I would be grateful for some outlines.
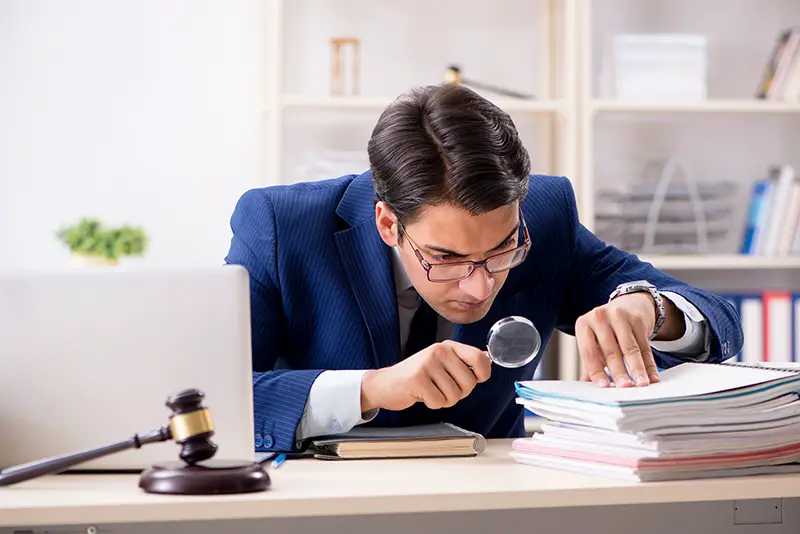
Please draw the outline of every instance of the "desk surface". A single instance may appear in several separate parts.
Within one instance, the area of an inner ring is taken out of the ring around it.
[[[300,460],[287,461],[279,470],[271,470],[272,488],[262,493],[230,496],[163,496],[146,494],[139,489],[137,475],[58,475],[33,480],[0,490],[0,526],[125,523],[218,519],[233,519],[442,511],[481,510],[548,507],[570,507],[602,505],[800,497],[800,475],[779,475],[678,482],[632,483],[518,464],[508,456],[511,441],[490,441],[486,451],[476,458],[375,461],[334,461]]]

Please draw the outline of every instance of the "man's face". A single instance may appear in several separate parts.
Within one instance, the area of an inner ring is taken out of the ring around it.
[[[416,256],[415,247],[425,260],[431,264],[451,264],[467,260],[480,261],[490,256],[513,249],[519,245],[519,211],[516,203],[496,209],[487,213],[475,216],[460,208],[448,205],[430,206],[425,208],[416,222],[405,226],[405,237],[398,245],[398,227],[396,218],[383,203],[379,202],[376,208],[377,225],[383,239],[390,246],[398,246],[403,265],[414,287],[439,315],[456,324],[468,324],[480,320],[486,315],[507,277],[509,271],[490,274],[482,267],[476,268],[468,278],[462,280],[442,283],[429,281],[425,270]]]

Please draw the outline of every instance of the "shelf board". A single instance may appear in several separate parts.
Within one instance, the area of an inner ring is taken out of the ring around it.
[[[289,95],[283,97],[281,102],[284,109],[310,109],[314,108],[331,109],[344,109],[377,110],[384,109],[391,99],[371,97],[306,96],[298,95]]]
[[[590,105],[593,112],[679,112],[702,113],[800,113],[800,103],[747,99],[713,99],[702,102],[684,102],[619,100],[607,99],[605,100],[593,100]]]
[[[800,256],[780,257],[754,256],[747,255],[731,254],[729,255],[643,255],[639,256],[641,260],[651,263],[657,268],[664,270],[749,270],[771,269],[773,270],[800,269]]]
[[[281,104],[284,109],[313,109],[346,110],[381,111],[394,99],[379,97],[317,96],[287,95],[281,99]],[[561,110],[563,106],[559,100],[528,100],[504,98],[491,99],[496,105],[507,112],[530,112],[547,113]]]

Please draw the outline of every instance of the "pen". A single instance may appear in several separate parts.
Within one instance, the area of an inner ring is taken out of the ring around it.
[[[271,460],[272,460],[276,457],[278,453],[274,452],[269,452],[271,453],[267,453],[258,460],[259,465],[260,464],[264,464]]]
[[[272,461],[271,466],[274,470],[278,468],[285,462],[286,458],[286,454],[284,453],[279,453],[276,458]]]

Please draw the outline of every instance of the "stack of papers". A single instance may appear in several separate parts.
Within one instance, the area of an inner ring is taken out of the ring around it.
[[[521,463],[639,481],[682,479],[800,471],[800,371],[728,364],[686,363],[660,373],[661,381],[645,387],[601,388],[589,382],[533,381],[517,383],[518,403],[545,419],[540,433],[513,441],[511,456]]]
[[[651,99],[691,101],[701,101],[707,99],[708,41],[707,36],[695,34],[618,34],[613,37],[613,64],[615,97],[621,99]]]

